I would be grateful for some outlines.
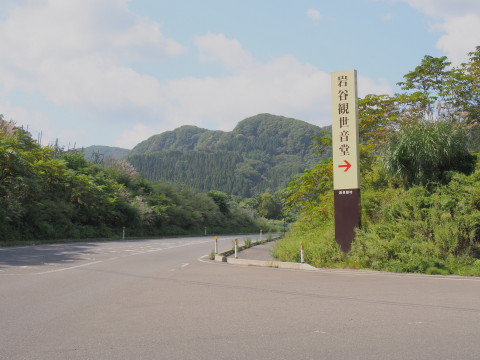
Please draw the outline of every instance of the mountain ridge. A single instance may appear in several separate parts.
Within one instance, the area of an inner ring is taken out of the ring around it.
[[[232,131],[209,130],[190,125],[185,125],[173,130],[154,135],[134,147],[126,158],[142,176],[151,181],[181,182],[199,191],[218,190],[234,195],[247,197],[264,192],[274,192],[287,185],[295,175],[314,165],[320,158],[312,147],[315,137],[322,136],[322,132],[328,132],[330,127],[319,127],[301,120],[264,113],[241,120]]]

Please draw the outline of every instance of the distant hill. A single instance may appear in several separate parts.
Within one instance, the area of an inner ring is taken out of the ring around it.
[[[313,143],[312,137],[321,136],[322,131],[330,132],[330,127],[321,128],[303,121],[269,114],[260,114],[241,121],[232,132],[213,131],[192,126],[185,126],[153,136],[137,145],[128,155],[127,160],[134,165],[138,172],[151,181],[161,180],[171,182],[184,183],[199,191],[220,190],[233,195],[248,196],[268,191],[273,192],[287,185],[295,175],[312,166],[320,160],[311,147]]]
[[[82,151],[85,155],[85,158],[90,161],[95,161],[98,156],[100,159],[113,158],[124,159],[130,152],[130,150],[117,147],[102,146],[98,145],[93,145],[95,146],[90,146],[82,149]]]

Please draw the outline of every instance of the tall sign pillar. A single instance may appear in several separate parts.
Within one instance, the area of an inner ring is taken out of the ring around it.
[[[344,252],[348,252],[355,235],[355,228],[360,226],[361,211],[360,202],[360,184],[359,151],[358,103],[356,69],[332,73],[332,136],[333,162],[335,229],[335,237]]]

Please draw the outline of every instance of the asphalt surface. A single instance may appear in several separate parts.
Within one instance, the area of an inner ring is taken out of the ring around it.
[[[233,265],[209,261],[207,256],[214,246],[211,237],[100,243],[85,243],[0,249],[0,359],[10,360],[23,359],[478,359],[480,352],[480,278],[409,275],[343,270],[298,271]],[[220,250],[231,248],[232,238],[220,238]]]
[[[271,241],[259,245],[253,246],[242,251],[238,253],[238,258],[241,259],[257,260],[268,261],[274,261],[275,259],[273,256],[273,250],[277,241]],[[230,255],[231,257],[235,255]]]

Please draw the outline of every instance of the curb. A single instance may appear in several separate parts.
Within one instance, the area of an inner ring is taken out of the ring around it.
[[[223,253],[217,254],[215,256],[215,262],[225,262],[229,264],[236,265],[253,266],[262,267],[266,267],[284,269],[304,270],[313,271],[318,269],[308,264],[302,263],[283,262],[275,261],[256,260],[244,259],[237,259],[229,257],[234,252],[230,250]],[[239,251],[244,250],[243,248]]]
[[[268,261],[256,260],[242,259],[226,258],[226,262],[230,264],[252,266],[267,267],[284,269],[307,270],[316,270],[318,269],[308,264],[302,263],[281,262],[277,261]]]

